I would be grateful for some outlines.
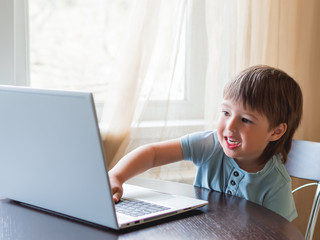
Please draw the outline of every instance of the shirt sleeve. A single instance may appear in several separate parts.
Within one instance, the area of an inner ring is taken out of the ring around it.
[[[182,137],[181,140],[181,146],[183,154],[185,160],[189,160],[194,162],[195,165],[199,165],[203,163],[203,161],[210,159],[210,157],[213,153],[215,148],[217,147],[217,143],[218,141],[216,135],[214,131],[207,131],[205,132],[199,132],[190,134]]]

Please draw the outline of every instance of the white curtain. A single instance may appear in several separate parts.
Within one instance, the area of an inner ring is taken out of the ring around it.
[[[109,90],[106,95],[105,105],[102,117],[102,123],[108,124],[102,128],[102,134],[108,164],[111,168],[125,153],[130,140],[131,128],[133,122],[139,123],[140,117],[144,110],[146,103],[150,98],[151,93],[163,79],[172,82],[174,78],[175,67],[177,63],[177,58],[185,14],[186,4],[186,0],[165,1],[156,1],[140,0],[134,2],[133,10],[129,21],[130,23],[126,32],[124,41],[118,55],[115,70],[117,79],[114,86],[108,88]],[[169,102],[170,94],[170,86],[166,94]],[[141,96],[143,88],[148,87],[144,91],[145,95]]]

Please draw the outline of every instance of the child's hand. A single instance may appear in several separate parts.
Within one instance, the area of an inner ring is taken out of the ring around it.
[[[113,199],[115,203],[119,202],[123,194],[123,190],[122,183],[115,177],[109,174],[110,183],[113,196]]]

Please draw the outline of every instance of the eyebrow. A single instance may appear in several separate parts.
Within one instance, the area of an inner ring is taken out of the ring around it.
[[[224,107],[222,106],[230,107],[230,105],[224,102],[222,102],[221,106]]]
[[[250,112],[247,111],[249,110],[245,110],[244,114],[249,116],[256,120],[259,120],[255,115],[250,113]],[[221,107],[229,107],[229,108],[233,106],[227,103],[223,102],[221,105]]]

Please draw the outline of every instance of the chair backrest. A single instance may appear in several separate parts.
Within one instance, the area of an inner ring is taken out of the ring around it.
[[[287,162],[285,166],[290,176],[304,179],[311,180],[318,182],[313,203],[305,236],[305,239],[312,239],[314,234],[317,218],[319,214],[320,202],[320,143],[316,142],[307,141],[299,140],[293,140],[291,149],[289,153]],[[293,191],[295,191],[311,185],[312,184],[306,184],[300,187]]]
[[[288,155],[288,160],[285,166],[290,176],[296,177],[309,180],[320,181],[320,143],[316,142],[307,141],[299,140],[293,140],[291,149]]]

